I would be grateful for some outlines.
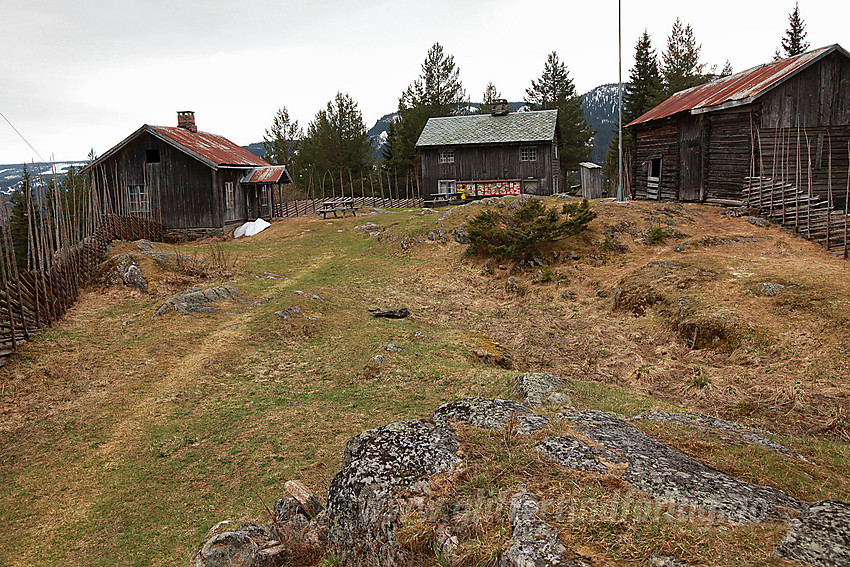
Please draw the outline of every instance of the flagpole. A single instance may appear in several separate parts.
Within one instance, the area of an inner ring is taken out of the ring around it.
[[[619,84],[618,95],[619,100],[618,105],[619,125],[618,130],[618,174],[619,178],[618,183],[617,202],[624,202],[625,198],[623,180],[623,152],[622,148],[623,144],[622,116],[623,100],[622,69],[622,29],[621,6],[622,0],[618,0],[618,80]]]

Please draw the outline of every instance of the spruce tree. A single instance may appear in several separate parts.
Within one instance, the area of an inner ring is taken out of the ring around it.
[[[495,100],[502,98],[501,94],[496,88],[492,82],[488,82],[487,86],[486,86],[482,96],[482,103],[479,107],[477,114],[490,114],[492,111],[492,107]]]
[[[656,53],[652,45],[648,31],[644,29],[635,46],[635,63],[629,73],[629,82],[624,86],[623,107],[623,121],[624,125],[636,119],[660,103],[663,98],[662,82]],[[603,171],[610,189],[618,178],[619,146],[618,148],[619,136],[616,132],[607,152]],[[623,148],[624,160],[628,155],[632,146],[632,134],[627,128],[623,134]]]
[[[564,63],[559,60],[557,53],[553,51],[548,55],[543,72],[538,80],[532,80],[531,86],[526,91],[525,102],[534,110],[557,109],[560,139],[560,152],[561,172],[567,172],[577,168],[579,163],[589,159],[595,132],[587,123],[582,105],[581,97],[576,94],[575,88]]]
[[[795,7],[789,16],[789,26],[781,40],[782,53],[777,49],[774,58],[778,60],[782,58],[795,56],[805,52],[810,48],[810,43],[806,41],[807,32],[805,30],[805,23],[800,16],[799,7],[798,2],[795,2]]]
[[[700,62],[700,54],[701,46],[696,43],[691,26],[682,24],[681,20],[677,17],[667,41],[667,49],[662,53],[660,69],[666,96],[670,96],[675,93],[698,85],[707,81],[709,77],[703,74],[705,64]]]
[[[327,173],[333,174],[335,183],[341,179],[347,186],[350,174],[358,177],[371,167],[372,146],[360,111],[355,101],[346,93],[338,92],[333,100],[328,102],[326,108],[319,111],[313,121],[309,123],[306,135],[300,143],[299,162],[314,174],[314,178],[321,179]]]
[[[291,119],[287,108],[284,106],[275,113],[271,127],[265,130],[263,141],[264,159],[273,165],[285,165],[292,175],[295,169],[293,161],[296,155],[299,142],[303,136],[303,132],[297,121]]]
[[[18,270],[28,270],[31,266],[28,250],[29,244],[29,215],[26,196],[31,195],[32,187],[32,178],[25,163],[23,167],[22,180],[9,199],[11,205],[9,226]]]

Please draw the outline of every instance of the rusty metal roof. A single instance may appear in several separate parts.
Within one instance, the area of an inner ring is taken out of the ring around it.
[[[169,138],[181,146],[219,166],[227,165],[232,166],[270,166],[267,162],[222,136],[204,132],[192,132],[184,128],[178,127],[150,126],[152,129]]]
[[[241,183],[246,184],[290,183],[293,182],[285,166],[280,166],[274,166],[258,167],[251,170],[241,179]]]
[[[684,112],[696,114],[749,104],[760,96],[832,52],[839,51],[850,59],[850,55],[838,43],[799,55],[755,67],[739,73],[725,77],[676,93],[660,104],[627,125],[632,126],[672,116]]]

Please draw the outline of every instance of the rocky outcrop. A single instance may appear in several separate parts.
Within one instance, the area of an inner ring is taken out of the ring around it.
[[[533,406],[540,405],[548,395],[550,393],[568,385],[567,381],[560,377],[545,373],[535,372],[518,375],[514,380],[514,390],[517,395],[525,400],[525,402]]]
[[[434,421],[449,426],[453,421],[484,429],[502,429],[509,425],[515,426],[517,431],[521,433],[528,433],[545,428],[548,420],[544,417],[530,413],[527,407],[521,403],[512,400],[476,398],[468,398],[445,404],[439,407],[433,414]]]
[[[208,540],[193,558],[191,567],[253,567],[257,558],[259,547],[246,533],[234,532],[226,532],[217,535]]]
[[[290,496],[276,500],[272,525],[245,524],[238,529],[212,535],[192,560],[192,567],[236,566],[313,565],[324,552],[346,567],[415,564],[419,553],[436,553],[451,563],[469,542],[462,526],[469,508],[446,490],[476,464],[465,467],[454,424],[493,430],[511,430],[524,434],[551,428],[559,432],[539,443],[536,437],[526,438],[544,457],[569,468],[621,479],[653,499],[640,498],[660,513],[679,514],[681,519],[708,523],[753,522],[781,518],[791,526],[777,553],[781,556],[819,566],[850,564],[850,505],[832,500],[809,505],[775,488],[743,482],[648,437],[619,416],[596,410],[570,411],[551,419],[532,413],[524,403],[503,399],[467,398],[442,405],[434,411],[432,419],[406,421],[366,431],[347,441],[342,468],[330,485],[326,509],[301,483],[290,481],[285,486]],[[545,499],[563,497],[557,494],[532,494],[524,486],[510,498],[510,537],[499,563],[500,567],[585,566],[590,564],[559,542],[558,530],[547,522]],[[632,418],[660,420],[752,442],[795,459],[802,457],[737,423],[703,415],[648,412]],[[513,381],[528,400],[558,394],[549,390],[564,386],[566,380],[546,374],[523,374]],[[412,545],[403,529],[411,526],[430,537],[423,546]],[[675,557],[651,557],[651,565],[687,567]],[[519,437],[505,436],[505,442],[512,443]],[[425,522],[423,532],[417,522]]]
[[[215,308],[206,304],[213,302],[240,299],[243,297],[234,287],[227,285],[204,289],[192,288],[170,298],[155,312],[154,317],[161,316],[171,311],[184,314],[195,313],[214,312]]]
[[[498,566],[503,567],[590,567],[586,562],[568,559],[567,548],[558,541],[558,531],[541,519],[541,509],[539,499],[524,489],[512,496],[510,504],[510,518],[512,529],[511,536],[512,544],[502,557]]]
[[[461,458],[457,455],[458,441],[452,428],[426,420],[415,420],[390,425],[367,431],[349,440],[344,451],[342,469],[332,481],[328,495],[328,550],[346,566],[391,565],[404,563],[404,551],[395,533],[403,521],[403,511],[415,496],[425,493],[434,477],[453,473],[461,466]]]
[[[806,562],[819,567],[850,565],[850,504],[836,501],[822,501],[811,505],[803,517],[790,521],[790,529],[777,550],[779,555],[786,558]]]
[[[646,492],[658,500],[688,507],[694,507],[733,520],[749,522],[760,521],[772,516],[790,517],[805,511],[807,505],[777,489],[740,481],[650,438],[618,417],[600,411],[586,410],[581,412],[561,414],[562,418],[574,425],[581,433],[602,446],[603,451],[591,446],[589,453],[584,449],[586,459],[592,462],[589,455],[595,455],[599,463],[627,463],[622,477],[635,487]]]
[[[100,280],[111,286],[120,285],[137,289],[143,292],[148,292],[148,283],[136,259],[133,254],[122,254],[108,259],[97,267],[95,278]]]

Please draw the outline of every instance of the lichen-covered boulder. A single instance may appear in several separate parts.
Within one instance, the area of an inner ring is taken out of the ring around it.
[[[192,567],[253,567],[257,557],[259,547],[247,533],[231,532],[226,532],[215,536],[208,540],[192,559]]]
[[[541,510],[539,500],[524,489],[512,496],[510,504],[510,517],[512,528],[512,544],[500,560],[499,567],[586,567],[589,565],[579,559],[568,559],[568,550],[558,539],[558,531],[541,519]]]
[[[192,288],[170,298],[155,312],[154,317],[161,316],[172,310],[176,312],[185,314],[192,313],[211,312],[215,310],[215,307],[205,304],[219,301],[234,300],[241,299],[242,295],[234,288],[228,285],[224,285],[206,289],[202,289]]]
[[[806,514],[798,520],[792,520],[790,529],[776,551],[779,555],[786,558],[805,562],[820,567],[850,565],[850,504],[837,501],[821,501],[810,506]]]
[[[328,552],[340,559],[342,566],[396,565],[403,562],[404,551],[396,536],[396,532],[403,520],[403,512],[415,496],[428,491],[432,480],[438,475],[452,474],[461,466],[456,435],[451,427],[426,420],[413,420],[385,426],[364,432],[348,441],[344,452],[342,469],[334,478],[328,491]]]
[[[514,378],[514,391],[529,404],[534,406],[540,405],[549,393],[567,385],[567,381],[560,377],[546,373],[536,372],[528,372],[520,375]]]
[[[448,424],[456,422],[484,429],[501,429],[513,422],[518,432],[525,434],[545,428],[548,421],[545,417],[533,414],[529,410],[524,404],[513,400],[478,398],[467,398],[453,402],[439,406],[433,415],[434,422]]]
[[[640,431],[614,415],[596,410],[585,410],[580,412],[560,414],[583,434],[605,449],[591,448],[601,461],[626,463],[623,478],[635,487],[646,492],[659,501],[682,507],[692,507],[736,521],[749,522],[762,521],[771,516],[792,517],[806,511],[806,504],[777,489],[753,484],[736,479],[648,437]],[[591,463],[586,454],[580,460]]]

